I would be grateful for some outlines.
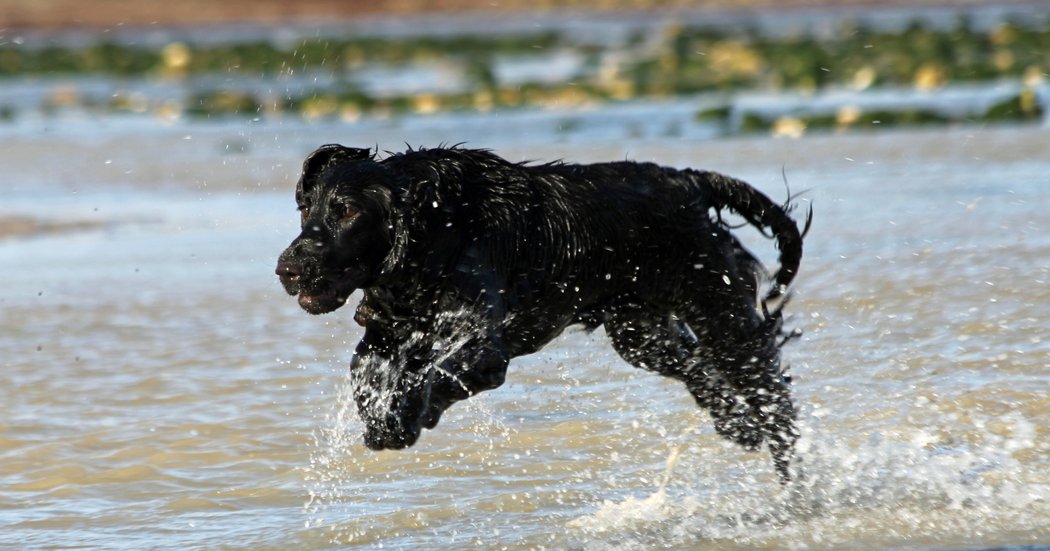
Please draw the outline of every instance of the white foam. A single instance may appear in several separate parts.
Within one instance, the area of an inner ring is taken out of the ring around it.
[[[982,540],[984,534],[1013,529],[1034,530],[1050,517],[1050,475],[1035,477],[1011,453],[1033,443],[1034,426],[1016,411],[995,421],[1010,420],[1010,436],[988,435],[981,445],[938,446],[934,433],[922,427],[894,427],[859,440],[847,432],[823,432],[816,417],[807,418],[800,447],[805,476],[782,491],[767,477],[719,465],[709,469],[710,455],[694,447],[683,454],[678,474],[648,496],[601,501],[593,511],[570,522],[578,540],[598,543],[601,549],[627,549],[654,546],[676,547],[730,541],[735,545],[807,548],[832,548],[843,545],[883,547],[926,541],[952,546]],[[677,449],[670,454],[669,465],[676,460]]]

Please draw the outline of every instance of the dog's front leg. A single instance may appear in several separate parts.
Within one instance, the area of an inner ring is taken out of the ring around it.
[[[487,276],[477,276],[486,272],[472,269],[469,273],[475,277],[455,282],[460,284],[448,297],[449,303],[444,310],[455,318],[455,326],[446,348],[436,353],[433,366],[428,374],[431,404],[436,405],[436,410],[442,411],[455,402],[463,400],[481,392],[497,388],[503,384],[510,357],[504,342],[503,334],[506,311],[500,284],[494,273],[488,272]],[[428,428],[437,422],[436,418],[427,423]]]
[[[435,363],[431,372],[431,401],[442,404],[442,409],[454,402],[463,400],[483,391],[494,389],[503,384],[510,357],[502,341],[502,324],[488,319],[475,317],[471,323],[470,336],[459,335],[466,340],[452,345],[451,349],[439,351],[434,358]]]
[[[472,339],[457,350],[438,362],[435,370],[440,377],[442,389],[447,391],[456,401],[464,399],[480,392],[497,388],[503,384],[507,367],[509,362],[509,357],[496,331],[486,331],[481,335]]]
[[[349,374],[353,396],[361,419],[365,427],[363,439],[366,446],[374,450],[403,448],[414,443],[419,434],[420,412],[424,406],[407,385],[410,379],[407,375],[412,368],[404,351],[402,330],[377,319],[369,319],[363,337],[358,344],[350,364]]]

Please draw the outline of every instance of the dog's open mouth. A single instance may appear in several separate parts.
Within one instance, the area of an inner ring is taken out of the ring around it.
[[[348,297],[333,290],[328,290],[317,292],[310,292],[300,289],[298,295],[298,302],[301,308],[311,314],[322,314],[332,312],[345,304]]]

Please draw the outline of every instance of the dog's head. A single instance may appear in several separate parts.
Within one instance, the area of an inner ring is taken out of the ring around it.
[[[358,149],[331,144],[320,147],[307,157],[296,190],[296,200],[301,216],[301,233],[279,257],[276,271],[285,290],[291,295],[298,295],[299,306],[313,315],[334,311],[343,305],[354,290],[371,286],[381,273],[384,260],[392,248],[391,206],[393,199],[390,185],[394,177],[386,167],[375,161],[369,149]]]

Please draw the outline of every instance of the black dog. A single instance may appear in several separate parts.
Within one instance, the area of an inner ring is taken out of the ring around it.
[[[308,313],[319,314],[339,309],[356,288],[365,292],[354,318],[366,328],[350,367],[358,409],[365,424],[364,444],[373,449],[411,447],[424,428],[433,428],[450,404],[503,384],[509,359],[537,351],[571,324],[581,323],[592,329],[604,325],[616,351],[629,363],[683,381],[700,406],[711,412],[718,433],[752,450],[767,442],[780,478],[786,481],[797,432],[787,378],[780,367],[781,308],[768,308],[770,299],[782,299],[800,264],[803,235],[787,211],[744,182],[713,172],[673,169],[647,163],[621,162],[584,165],[556,163],[537,165],[511,163],[489,152],[458,147],[407,151],[377,161],[370,150],[325,144],[307,157],[296,191],[303,231],[281,255],[276,270],[284,287]],[[743,247],[720,217],[727,208],[760,229],[769,228],[780,249],[780,269],[772,279],[772,290],[761,300],[758,293],[766,274],[759,261]]]

